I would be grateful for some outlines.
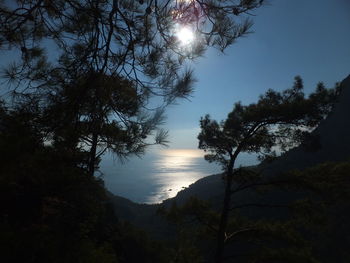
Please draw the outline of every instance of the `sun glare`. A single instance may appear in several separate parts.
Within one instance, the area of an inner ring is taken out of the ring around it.
[[[191,44],[194,40],[195,37],[193,31],[190,29],[186,27],[182,27],[178,29],[176,35],[181,44],[181,45],[185,46]]]
[[[161,154],[165,156],[176,157],[195,158],[202,158],[204,155],[203,151],[196,149],[163,149]]]

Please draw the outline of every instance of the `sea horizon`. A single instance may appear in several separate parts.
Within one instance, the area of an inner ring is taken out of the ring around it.
[[[129,161],[122,163],[115,158],[112,154],[106,154],[101,161],[100,168],[106,189],[113,194],[126,198],[137,203],[153,204],[160,203],[169,198],[175,197],[177,193],[202,178],[211,175],[221,173],[221,169],[219,165],[214,163],[208,163],[204,158],[204,152],[197,149],[152,149],[140,158],[138,157],[132,157]],[[257,160],[253,155],[243,154],[237,159],[237,165],[247,166],[256,164]]]

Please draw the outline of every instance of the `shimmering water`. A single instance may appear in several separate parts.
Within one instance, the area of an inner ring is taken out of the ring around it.
[[[101,163],[101,169],[105,183],[107,189],[113,193],[139,203],[158,203],[168,198],[174,197],[179,191],[203,177],[220,172],[220,167],[214,164],[210,164],[204,160],[202,151],[189,149],[168,149],[164,150],[151,151],[141,158],[133,158],[128,162],[124,164],[114,160],[112,156],[105,156]],[[241,158],[240,162],[250,166],[256,159],[245,156],[245,158]]]

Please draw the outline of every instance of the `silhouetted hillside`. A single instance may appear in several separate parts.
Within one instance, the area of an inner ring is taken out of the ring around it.
[[[258,167],[264,169],[266,174],[272,175],[294,169],[304,169],[320,163],[334,161],[343,161],[350,158],[350,75],[342,81],[340,87],[341,93],[332,113],[325,119],[313,133],[314,136],[319,138],[319,148],[316,150],[311,150],[303,146],[297,147],[287,152],[272,163],[262,164]],[[196,196],[201,199],[216,201],[217,200],[222,200],[223,186],[224,183],[220,174],[205,177],[199,180],[186,189],[180,191],[174,199],[179,203],[183,203],[191,196]],[[169,202],[173,199],[169,199],[163,202]]]
[[[317,138],[316,143],[312,148],[310,145],[301,145],[287,152],[273,162],[260,164],[255,168],[263,170],[264,176],[273,176],[278,175],[287,171],[296,169],[301,170],[326,162],[335,162],[348,160],[350,156],[350,119],[348,115],[350,114],[350,74],[340,85],[340,95],[332,113],[313,131],[312,138]],[[176,197],[165,200],[162,204],[154,205],[141,205],[116,197],[112,198],[118,217],[128,220],[150,232],[155,237],[169,237],[173,230],[170,225],[162,218],[156,214],[157,209],[162,205],[168,207],[175,202],[179,205],[184,204],[190,197],[194,196],[200,199],[210,201],[214,208],[219,208],[222,204],[224,184],[221,173],[200,179],[189,187],[179,192]],[[315,237],[319,239],[318,252],[323,258],[329,258],[324,262],[332,262],[332,257],[336,257],[340,250],[346,250],[346,245],[350,240],[349,235],[350,229],[345,222],[349,219],[349,213],[345,212],[347,208],[341,207],[335,207],[332,211],[332,217],[334,230],[331,231],[334,242],[322,242],[323,236]],[[265,202],[272,202],[278,200],[280,202],[293,200],[300,193],[292,194],[277,190],[263,196],[247,191],[235,196],[235,200],[247,200],[252,203],[257,200]],[[270,217],[265,211],[251,210],[247,212],[254,217]]]

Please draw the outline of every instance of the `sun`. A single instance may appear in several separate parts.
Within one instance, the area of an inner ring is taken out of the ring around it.
[[[193,32],[190,28],[186,27],[181,27],[177,30],[176,35],[176,36],[180,42],[182,46],[186,46],[190,44],[194,41],[195,37],[194,33]]]

